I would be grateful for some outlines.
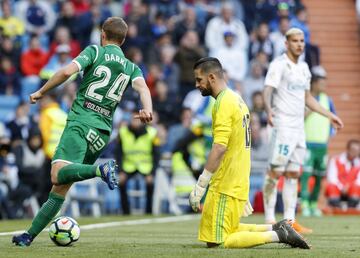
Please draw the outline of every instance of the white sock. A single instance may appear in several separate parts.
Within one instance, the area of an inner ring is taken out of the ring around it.
[[[284,207],[284,219],[293,220],[291,221],[295,220],[295,213],[297,201],[297,193],[298,179],[294,178],[285,178],[284,183],[283,189],[282,196]]]
[[[279,242],[279,239],[277,233],[274,231],[271,232],[272,242],[277,243],[275,242]]]
[[[275,208],[277,193],[277,187],[278,179],[275,179],[271,178],[268,174],[265,176],[265,180],[263,190],[264,207],[265,213],[265,222],[268,223],[273,223],[276,221],[275,216]]]

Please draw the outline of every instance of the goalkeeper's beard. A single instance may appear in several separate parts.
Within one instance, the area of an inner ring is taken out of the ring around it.
[[[204,96],[210,96],[212,95],[212,91],[211,86],[209,80],[206,85],[206,88],[200,88],[201,95]]]

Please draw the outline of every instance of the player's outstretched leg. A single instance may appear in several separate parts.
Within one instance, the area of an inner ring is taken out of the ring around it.
[[[289,223],[284,223],[280,225],[278,230],[275,230],[278,236],[280,244],[281,243],[283,243],[292,246],[290,247],[305,249],[310,249],[311,247],[307,242],[300,234],[295,231]]]
[[[115,160],[111,160],[109,161],[104,163],[100,165],[99,164],[99,168],[101,175],[102,180],[107,183],[108,187],[112,190],[116,188],[118,185],[116,177],[116,174],[118,170],[118,166],[116,164]]]
[[[32,222],[31,227],[24,233],[20,235],[17,235],[12,238],[12,243],[19,246],[29,246],[34,239],[48,224],[56,215],[59,211],[64,201],[66,192],[67,192],[71,185],[67,185],[63,186],[53,186],[52,192],[49,193],[49,197],[47,201],[43,204],[39,211],[36,215]]]

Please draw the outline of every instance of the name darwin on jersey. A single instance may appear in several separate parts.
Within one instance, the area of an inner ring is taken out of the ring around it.
[[[123,67],[125,64],[125,60],[119,56],[118,55],[110,54],[105,54],[104,56],[106,61],[114,61],[120,63]]]

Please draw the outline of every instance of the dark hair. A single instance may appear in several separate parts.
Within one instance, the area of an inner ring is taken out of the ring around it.
[[[205,73],[209,73],[211,72],[216,74],[221,78],[223,78],[223,71],[224,73],[222,66],[220,62],[217,58],[211,57],[205,57],[200,59],[194,64],[193,68],[194,70],[199,69],[203,72]]]
[[[356,139],[351,139],[347,142],[347,146],[346,144],[347,148],[347,150],[349,150],[351,146],[351,145],[355,144],[356,145],[360,145],[360,141]]]
[[[120,44],[122,43],[126,36],[128,28],[128,26],[124,20],[122,18],[118,17],[110,17],[103,23],[102,28],[106,35],[106,39],[111,41],[115,41]]]

